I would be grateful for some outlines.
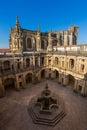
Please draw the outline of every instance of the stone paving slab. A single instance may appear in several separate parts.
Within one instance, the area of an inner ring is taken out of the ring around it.
[[[7,92],[5,97],[0,99],[0,130],[87,130],[87,97],[85,98],[79,95],[74,93],[71,88],[67,87],[64,87],[59,84],[58,83],[53,81],[48,80],[43,82],[42,82],[35,85],[27,85],[27,88],[20,91],[21,92],[13,91]],[[55,127],[47,126],[36,124],[33,123],[31,118],[29,115],[27,108],[31,99],[42,91],[45,86],[46,83],[48,83],[50,89],[57,94],[62,98],[63,98],[67,112],[67,114]]]

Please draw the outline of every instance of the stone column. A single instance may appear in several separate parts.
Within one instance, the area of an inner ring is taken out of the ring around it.
[[[21,57],[21,68],[23,71],[23,57]]]
[[[52,31],[50,31],[48,35],[48,45],[47,49],[48,51],[52,51],[52,38],[51,34],[52,36]]]
[[[59,76],[58,83],[62,83],[62,74],[63,73],[59,72]]]
[[[73,45],[73,33],[72,31],[69,37],[70,45]]]
[[[37,49],[35,50],[40,51],[41,49],[41,43],[40,32],[37,32],[37,42],[36,47]]]
[[[35,55],[33,53],[33,66],[35,66]]]
[[[87,81],[83,80],[83,84],[81,94],[82,96],[86,96],[85,91],[86,86],[86,82]]]
[[[52,71],[51,76],[52,79],[55,79],[56,76],[55,71]]]
[[[49,69],[46,69],[45,72],[45,78],[49,78]]]
[[[18,77],[19,76],[15,75],[15,88],[18,92],[20,90],[19,81]]]
[[[78,91],[77,86],[78,88],[78,80],[79,79],[75,78],[74,88],[73,91],[76,92]]]
[[[64,35],[64,46],[67,46],[68,40],[68,32],[66,31]]]
[[[37,75],[38,79],[39,82],[41,79],[41,74],[40,71]]]
[[[38,60],[38,64],[40,67],[40,60],[41,60],[39,55]]]
[[[64,76],[63,80],[64,78],[63,82],[64,87],[65,86],[68,85],[68,75],[64,75],[63,78]]]

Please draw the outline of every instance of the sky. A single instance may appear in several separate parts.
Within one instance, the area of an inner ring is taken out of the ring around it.
[[[76,25],[79,27],[78,38],[78,44],[87,44],[87,0],[1,0],[0,3],[0,48],[8,48],[9,46],[9,40],[10,28],[15,26],[16,15],[17,16],[18,14],[20,24],[22,28],[33,30],[37,30],[38,26],[39,24],[42,32],[50,31],[51,27],[53,31],[62,30],[66,30],[71,25]]]

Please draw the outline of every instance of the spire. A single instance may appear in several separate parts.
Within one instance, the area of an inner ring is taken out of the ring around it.
[[[38,25],[38,32],[40,32],[40,25]]]
[[[16,16],[16,24],[20,23],[18,21],[18,16]]]
[[[16,16],[16,29],[19,29],[20,28],[20,24],[18,18],[18,16]]]

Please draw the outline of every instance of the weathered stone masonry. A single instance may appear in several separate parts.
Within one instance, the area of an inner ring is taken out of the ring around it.
[[[5,94],[5,90],[10,87],[19,90],[22,88],[26,88],[26,85],[30,83],[35,83],[44,79],[49,79],[47,78],[55,79],[60,83],[65,86],[71,86],[74,91],[79,93],[84,96],[86,96],[87,94],[87,75],[86,77],[87,69],[87,45],[77,45],[78,27],[76,26],[70,26],[68,30],[53,32],[52,31],[48,32],[41,32],[40,30],[40,26],[38,26],[38,30],[35,31],[23,29],[20,26],[20,24],[17,16],[16,20],[16,24],[14,28],[11,28],[10,33],[9,45],[11,52],[11,53],[0,54],[0,97],[4,96]]]

